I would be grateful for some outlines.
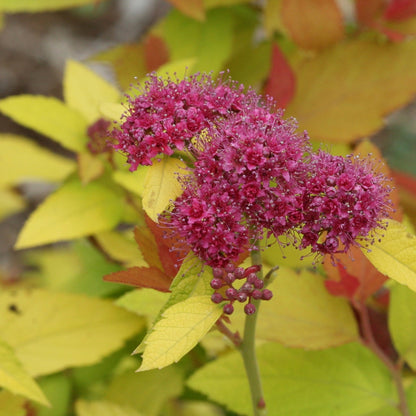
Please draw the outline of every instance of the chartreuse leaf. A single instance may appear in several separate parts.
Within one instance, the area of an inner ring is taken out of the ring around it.
[[[0,220],[8,216],[23,210],[25,207],[25,202],[23,198],[15,191],[10,189],[0,189]]]
[[[152,331],[145,341],[145,348],[142,357],[142,363],[138,371],[142,371],[166,367],[167,366],[178,361],[195,346],[212,327],[222,314],[222,308],[218,305],[213,303],[209,295],[204,296],[195,296],[187,299],[170,307],[162,313],[162,318],[153,326]]]
[[[85,66],[78,62],[70,60],[66,63],[66,67],[63,84],[64,90],[64,98],[67,105],[83,114],[89,123],[96,121],[100,116],[99,107],[101,103],[112,102],[117,103],[121,99],[119,91],[112,85]]]
[[[136,171],[132,172],[128,171],[117,170],[113,172],[112,177],[118,184],[122,186],[126,189],[143,198],[144,192],[144,187],[146,177],[146,173],[149,168],[148,166],[139,166]]]
[[[416,331],[414,330],[416,319],[416,293],[404,286],[400,285],[395,285],[391,290],[389,312],[389,328],[394,344],[400,355],[413,369],[416,369]]]
[[[406,396],[410,413],[412,414],[410,415],[416,414],[416,381],[415,379],[406,392]]]
[[[416,236],[409,233],[404,225],[393,220],[389,220],[387,229],[383,231],[384,237],[369,247],[370,251],[363,247],[363,252],[373,265],[382,273],[402,284],[407,286],[414,291],[416,291]]]
[[[142,416],[142,414],[138,412],[134,409],[129,407],[123,406],[113,403],[109,401],[100,400],[92,401],[79,400],[75,403],[76,415],[79,416]]]
[[[319,351],[286,348],[276,343],[268,343],[257,347],[257,353],[268,414],[275,416],[362,416],[387,406],[395,407],[395,392],[388,371],[380,361],[364,346],[354,343]],[[251,408],[249,388],[240,354],[236,352],[211,362],[192,375],[188,381],[189,387],[207,395],[210,399],[219,402],[237,413],[248,414]]]
[[[15,395],[6,390],[2,390],[0,393],[0,414],[6,416],[27,416],[26,399],[20,396]]]
[[[212,289],[210,286],[210,282],[212,278],[212,271],[210,267],[205,266],[191,251],[185,258],[177,274],[171,284],[170,288],[171,294],[166,302],[160,310],[153,323],[153,326],[162,319],[162,315],[168,308],[193,296],[198,296],[211,295]],[[152,333],[153,327],[149,329],[148,333],[134,352],[135,353],[143,352],[145,347],[148,336]]]
[[[29,399],[34,400],[45,405],[48,401],[41,389],[38,386],[25,369],[10,346],[0,338],[0,387],[4,388],[12,392],[23,396]],[[0,414],[2,410],[0,407]]]
[[[117,305],[137,314],[146,317],[150,324],[156,317],[163,306],[169,298],[169,293],[163,292],[145,288],[141,289],[133,290],[125,294],[116,301]]]
[[[147,169],[143,187],[143,208],[149,217],[156,222],[158,221],[158,215],[164,211],[172,201],[176,199],[182,192],[182,187],[177,177],[179,173],[184,173],[187,165],[182,161],[175,158],[164,157],[159,161],[154,161],[153,165]]]
[[[22,291],[5,292],[0,295],[0,337],[14,349],[17,357],[29,373],[33,376],[49,374],[69,367],[86,365],[98,362],[106,355],[121,347],[124,341],[142,329],[145,322],[134,314],[116,306],[109,300],[90,298],[84,295],[59,293],[40,290]],[[13,310],[9,309],[12,304]]]
[[[18,238],[16,245],[18,249],[30,247],[62,240],[75,238],[88,235],[113,228],[120,220],[123,210],[123,206],[120,194],[102,183],[96,181],[83,185],[78,180],[74,179],[65,184],[49,197],[34,211],[25,224]]]
[[[412,100],[416,92],[416,41],[383,43],[362,37],[354,37],[353,39],[339,43],[333,47],[313,57],[308,56],[298,60],[294,65],[297,83],[295,97],[288,107],[286,114],[295,116],[301,129],[306,129],[312,139],[336,142],[350,142],[369,135],[382,127],[384,117]]]
[[[103,250],[113,259],[124,264],[125,267],[132,267],[136,266],[141,267],[147,267],[148,265],[144,259],[142,254],[133,238],[133,233],[130,229],[129,233],[121,233],[113,231],[105,231],[95,235],[95,239]]]
[[[299,273],[291,269],[282,268],[278,271],[272,283],[268,286],[277,297],[261,305],[257,327],[257,337],[270,341],[276,341],[291,347],[302,347],[310,349],[320,349],[338,345],[357,340],[359,336],[356,320],[348,302],[344,299],[330,295],[324,285],[323,278],[319,275],[305,270]]]
[[[180,395],[183,390],[183,371],[177,366],[171,366],[160,370],[156,370],[139,373],[129,370],[114,377],[104,394],[104,398],[109,401],[116,404],[132,408],[147,416],[156,416],[162,414],[161,410],[167,400]]]
[[[96,3],[103,0],[38,0],[34,1],[30,0],[0,0],[0,11],[12,13],[19,12],[36,12],[69,8],[80,6],[87,4]]]
[[[75,163],[71,160],[52,153],[46,149],[39,146],[32,141],[21,136],[10,134],[0,134],[0,185],[18,184],[24,181],[33,180],[41,180],[54,182],[61,181],[75,169]]]
[[[18,123],[24,126],[32,129],[56,141],[68,149],[76,152],[84,150],[87,140],[86,132],[87,128],[87,122],[83,116],[77,111],[70,108],[56,98],[50,97],[31,95],[16,95],[0,100],[0,111],[11,118]]]

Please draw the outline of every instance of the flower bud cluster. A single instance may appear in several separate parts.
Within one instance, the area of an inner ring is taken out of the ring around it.
[[[226,302],[223,307],[224,313],[229,315],[233,313],[234,309],[234,302],[245,304],[244,310],[247,315],[255,314],[256,308],[252,301],[253,299],[258,300],[270,300],[272,297],[272,291],[263,288],[264,282],[255,274],[260,270],[260,266],[255,265],[247,268],[236,267],[231,263],[229,263],[222,268],[217,267],[212,269],[214,278],[211,281],[211,286],[215,291],[210,299],[215,303],[219,303]]]

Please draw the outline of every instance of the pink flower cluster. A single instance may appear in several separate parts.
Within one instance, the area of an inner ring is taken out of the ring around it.
[[[252,92],[245,94],[242,87],[232,81],[224,82],[221,78],[215,81],[208,75],[202,75],[196,74],[182,80],[161,79],[152,73],[139,95],[128,97],[128,110],[123,116],[123,122],[119,129],[113,130],[113,135],[117,142],[114,147],[126,154],[131,171],[136,170],[138,165],[151,165],[154,157],[163,154],[172,155],[175,150],[191,149],[191,139],[217,119],[239,111],[253,104],[253,100],[260,98]]]
[[[161,220],[168,225],[197,256],[217,272],[211,284],[216,291],[213,296],[213,302],[230,301],[225,306],[225,313],[231,313],[233,301],[246,302],[246,313],[254,313],[250,299],[271,299],[271,293],[263,291],[252,272],[246,273],[236,267],[246,251],[256,248],[256,242],[266,234],[277,238],[291,234],[291,242],[300,248],[311,247],[312,253],[331,254],[347,251],[361,237],[371,242],[370,231],[379,226],[390,211],[389,188],[383,175],[374,174],[370,163],[351,157],[334,156],[323,151],[313,153],[306,133],[298,135],[295,120],[283,118],[283,113],[274,110],[271,102],[263,99],[252,91],[243,92],[243,87],[232,82],[214,81],[207,75],[195,75],[181,81],[163,80],[152,74],[142,94],[129,99],[129,109],[120,128],[113,133],[118,143],[114,146],[126,154],[133,171],[139,164],[150,165],[154,157],[163,154],[170,155],[176,150],[186,150],[192,153],[195,161],[189,169],[189,174],[182,176],[183,194],[175,201],[172,210],[161,215]],[[238,290],[232,286],[235,280],[247,279]]]

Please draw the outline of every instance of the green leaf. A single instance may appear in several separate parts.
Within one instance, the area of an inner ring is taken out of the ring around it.
[[[38,180],[57,182],[62,180],[75,170],[76,166],[73,161],[53,153],[39,146],[32,141],[21,136],[10,134],[0,134],[0,186],[12,184],[18,184],[25,181]]]
[[[143,188],[143,208],[150,218],[157,223],[158,219],[158,215],[164,211],[172,201],[176,199],[182,192],[182,185],[177,179],[177,175],[185,172],[186,164],[179,159],[164,157],[160,161],[156,161],[147,169]]]
[[[396,285],[391,289],[389,312],[389,328],[395,346],[401,357],[414,369],[416,369],[416,331],[413,329],[416,321],[416,293],[401,285]]]
[[[98,362],[106,355],[121,347],[124,341],[141,330],[143,326],[143,320],[131,313],[114,305],[111,301],[91,298],[84,295],[68,294],[38,290],[27,291],[26,290],[5,292],[0,295],[0,335],[15,351],[18,358],[29,373],[33,376],[48,374],[70,367],[86,365]],[[12,304],[13,310],[9,309]]]
[[[362,250],[365,255],[376,268],[382,273],[402,284],[407,286],[414,291],[416,291],[416,236],[409,233],[404,225],[394,220],[388,220],[388,225],[387,229],[382,231],[384,237],[374,243],[369,249],[363,248]]]
[[[56,141],[68,149],[76,152],[84,150],[87,142],[86,129],[87,131],[87,122],[79,112],[68,107],[62,102],[56,98],[50,97],[31,95],[16,95],[0,100],[0,111],[11,118],[18,123],[24,126],[32,129]]]
[[[178,361],[194,347],[212,327],[222,314],[222,308],[218,305],[212,302],[210,296],[195,296],[187,299],[168,308],[163,314],[161,319],[155,324],[145,342],[145,347],[142,358],[142,364],[138,371],[144,371],[158,368],[160,369]]]
[[[172,11],[156,31],[156,33],[161,35],[167,44],[170,54],[170,59],[173,61],[181,60],[187,58],[196,58],[196,63],[192,68],[192,72],[202,71],[217,73],[223,68],[225,63],[232,51],[233,29],[234,20],[232,14],[226,9],[208,10],[205,22],[201,23],[187,17],[175,10]],[[188,41],[192,38],[192,42]],[[159,70],[159,74],[163,71]]]
[[[371,352],[361,345],[353,343],[320,351],[307,351],[300,349],[290,349],[274,343],[268,343],[257,348],[257,354],[264,390],[266,406],[270,415],[277,416],[363,416],[385,406],[395,407],[395,392],[387,369]],[[251,410],[250,396],[248,384],[240,354],[236,352],[209,363],[192,375],[188,381],[190,387],[206,395],[212,400],[219,402],[237,413],[248,414]]]
[[[121,99],[119,91],[112,85],[85,66],[75,61],[69,60],[67,63],[64,78],[64,98],[68,106],[84,115],[88,122],[92,123],[101,117],[99,109],[101,103],[118,103]]]
[[[0,414],[6,416],[27,416],[26,399],[22,397],[13,394],[3,389],[0,393]]]
[[[257,337],[264,340],[278,342],[291,347],[303,347],[309,349],[320,349],[338,345],[357,340],[359,336],[357,325],[352,309],[346,300],[329,294],[324,285],[323,278],[319,275],[308,271],[296,272],[290,269],[283,268],[278,271],[273,281],[268,287],[275,294],[276,298],[262,304],[259,310],[259,318],[257,324]]]
[[[51,405],[51,407],[38,406],[36,410],[36,416],[66,416],[70,413],[70,409],[72,396],[72,381],[70,379],[68,374],[60,373],[43,377],[38,380],[40,386],[47,397]]]
[[[124,372],[114,377],[104,395],[105,399],[122,406],[133,408],[146,416],[155,416],[164,414],[161,410],[167,400],[180,395],[183,390],[183,377],[182,370],[176,366],[171,366],[160,370],[156,370],[139,373],[131,371]]]
[[[12,392],[23,396],[31,400],[34,400],[47,406],[48,401],[42,391],[21,364],[12,348],[1,339],[0,340],[0,386]],[[2,410],[0,407],[0,414]]]
[[[38,12],[43,11],[56,10],[81,6],[87,4],[96,4],[103,0],[35,0],[37,1],[29,0],[0,0],[0,11],[12,13],[23,12]]]
[[[75,403],[76,415],[79,416],[142,416],[136,410],[129,407],[121,406],[117,404],[102,400],[98,401],[91,401],[79,400]]]
[[[91,182],[85,185],[76,180],[72,180],[53,193],[34,211],[25,224],[18,238],[16,245],[18,249],[30,247],[62,240],[77,238],[113,228],[119,221],[123,212],[123,204],[121,195],[100,182]]]

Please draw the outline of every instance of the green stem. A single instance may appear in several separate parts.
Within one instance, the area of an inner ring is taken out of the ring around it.
[[[250,388],[253,407],[253,416],[266,416],[266,410],[262,386],[260,374],[255,349],[255,334],[258,312],[260,304],[260,300],[252,300],[253,305],[257,308],[254,314],[246,316],[244,332],[244,337],[240,347]],[[251,253],[252,265],[262,265],[261,252],[253,250]],[[262,271],[258,272],[258,277],[262,279]]]

